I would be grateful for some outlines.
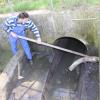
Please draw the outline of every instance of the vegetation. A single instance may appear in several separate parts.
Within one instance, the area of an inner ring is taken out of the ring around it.
[[[0,0],[0,13],[4,13],[11,12],[11,10],[18,11],[32,10],[41,9],[56,9],[58,10],[62,8],[67,8],[79,6],[84,5],[98,5],[100,4],[99,0]]]

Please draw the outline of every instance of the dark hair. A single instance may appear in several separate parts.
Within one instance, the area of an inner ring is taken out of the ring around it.
[[[29,17],[28,13],[24,12],[21,12],[18,16],[18,18],[24,19],[25,18],[29,18]]]

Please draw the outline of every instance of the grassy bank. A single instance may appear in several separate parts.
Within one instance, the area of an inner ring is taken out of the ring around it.
[[[17,11],[23,11],[30,10],[45,9],[54,9],[58,10],[62,8],[66,9],[68,8],[84,5],[90,5],[88,6],[97,5],[97,7],[100,3],[100,1],[98,0],[27,0],[29,1],[25,0],[10,0],[9,4],[6,0],[1,0],[0,5],[0,13],[7,13],[12,11],[10,10]]]

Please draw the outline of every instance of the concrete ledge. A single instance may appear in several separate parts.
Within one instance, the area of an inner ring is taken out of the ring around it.
[[[12,90],[16,84],[16,82],[18,78],[18,61],[20,64],[21,60],[22,62],[23,56],[24,55],[22,51],[19,51],[16,55],[11,58],[10,62],[9,62],[0,76],[0,100],[8,100],[9,97],[12,91]]]

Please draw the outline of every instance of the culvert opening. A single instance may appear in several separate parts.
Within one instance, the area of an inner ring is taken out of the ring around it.
[[[77,59],[81,57],[83,57],[78,55],[77,55],[73,53],[61,51],[62,50],[53,49],[52,56],[51,54],[52,58],[52,63],[51,72],[53,72],[57,69],[59,64],[61,63],[62,66],[66,66],[65,70],[66,69],[67,70],[70,65]],[[67,49],[78,52],[83,54],[87,54],[87,47],[84,43],[77,39],[72,37],[61,37],[63,38],[59,38],[56,40],[55,41],[53,44],[54,45]]]
[[[79,40],[75,38],[71,37],[63,37],[61,38],[57,38],[59,39],[55,40],[54,45],[56,45],[63,48],[78,52],[83,54],[87,54],[87,48],[85,44]],[[70,59],[69,60],[67,59],[65,60],[70,62],[69,65],[73,63],[72,62],[76,60],[78,58],[80,58],[80,56],[72,53],[60,51],[61,50],[53,50],[53,59],[53,63],[57,63],[54,61],[56,59],[60,59],[63,57],[61,56],[68,55],[66,56]],[[60,57],[57,57],[57,53],[58,55]],[[59,64],[59,60],[58,61]],[[68,67],[68,64],[67,65]]]
[[[48,75],[47,80],[44,91],[43,96],[43,100],[92,100],[87,98],[83,98],[83,99],[78,98],[76,94],[78,94],[80,94],[78,93],[77,92],[79,91],[80,93],[81,94],[81,93],[85,93],[87,91],[85,90],[84,90],[80,92],[84,86],[77,87],[81,84],[85,85],[80,81],[81,79],[80,77],[82,76],[80,72],[83,70],[81,69],[85,66],[84,64],[78,65],[80,66],[76,68],[76,69],[71,72],[68,69],[68,68],[76,59],[80,58],[80,56],[73,54],[65,52],[59,50],[53,49],[52,58],[52,62],[50,68],[49,74]],[[79,40],[75,38],[69,37],[61,37],[63,38],[59,38],[54,42],[54,46],[55,45],[68,49],[76,51],[80,53],[87,54],[87,46]],[[82,96],[86,96],[87,95],[80,95]],[[84,77],[87,78],[89,77]],[[83,80],[85,81],[84,78]]]

